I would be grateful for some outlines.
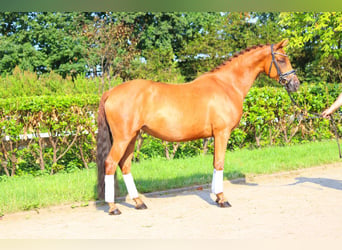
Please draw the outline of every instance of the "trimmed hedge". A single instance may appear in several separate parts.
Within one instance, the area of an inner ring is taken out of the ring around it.
[[[45,96],[0,99],[0,175],[6,175],[11,176],[29,174],[35,175],[74,171],[80,168],[86,168],[94,166],[96,146],[96,119],[98,105],[100,97],[96,95]],[[275,87],[253,87],[244,101],[244,112],[239,127],[233,131],[227,147],[232,150],[244,147],[259,147],[271,145],[284,145],[331,138],[335,135],[327,119],[310,119],[297,108],[292,105],[289,97],[284,89]],[[167,143],[143,133],[138,140],[135,153],[135,160],[153,157],[179,158],[191,156],[213,151],[213,139],[179,143]],[[299,93],[292,94],[298,103],[308,111],[320,113],[337,98],[342,89],[340,84],[331,85],[323,84],[312,85],[303,84]],[[340,135],[342,131],[341,122],[341,116],[335,115],[336,122]]]
[[[320,113],[334,101],[342,90],[340,84],[334,85],[319,84],[311,85],[304,83],[298,93],[293,93],[292,95],[296,101],[304,110],[304,111],[293,105],[286,91],[282,88],[267,87],[259,88],[252,88],[245,100],[244,105],[244,113],[238,129],[233,132],[232,138],[236,138],[238,141],[231,140],[232,147],[237,145],[244,146],[247,144],[258,146],[273,145],[282,145],[301,142],[327,139],[333,137],[333,132],[329,125],[329,119],[317,118],[309,113]],[[338,125],[341,121],[341,115],[334,115]],[[338,130],[341,131],[340,125]]]
[[[0,174],[5,174],[9,176],[19,175],[28,173],[33,174],[40,174],[45,173],[52,174],[59,171],[72,171],[84,167],[88,167],[88,162],[94,161],[95,150],[96,116],[99,99],[98,95],[80,95],[78,96],[45,96],[21,98],[13,98],[0,100],[0,161],[1,165]]]
[[[89,106],[97,106],[100,99],[98,95],[89,95],[83,94],[79,95],[59,96],[45,96],[23,97],[18,98],[18,97],[3,99],[0,100],[0,106],[2,114],[17,112],[40,112],[38,111],[46,112],[50,112],[55,109],[57,109],[61,111],[65,111],[69,109],[74,106],[82,107]]]
[[[5,98],[32,96],[40,96],[63,95],[77,95],[86,93],[91,94],[97,94],[101,91],[99,88],[101,82],[101,78],[87,78],[81,75],[72,80],[70,77],[64,78],[53,71],[49,73],[40,75],[36,73],[28,71],[23,71],[17,66],[12,73],[4,76],[0,76],[0,97]],[[115,81],[111,84],[117,84]]]

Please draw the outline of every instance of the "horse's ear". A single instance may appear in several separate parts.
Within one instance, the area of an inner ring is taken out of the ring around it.
[[[275,45],[275,49],[278,50],[276,49],[280,49],[284,47],[289,43],[288,39],[285,39]]]

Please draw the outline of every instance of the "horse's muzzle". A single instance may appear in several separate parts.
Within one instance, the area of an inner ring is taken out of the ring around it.
[[[300,84],[300,83],[296,75],[289,76],[290,79],[288,79],[286,85],[285,83],[285,88],[290,92],[294,92],[298,91]]]

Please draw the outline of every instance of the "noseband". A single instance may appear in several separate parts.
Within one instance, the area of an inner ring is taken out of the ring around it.
[[[286,77],[291,74],[296,75],[296,71],[295,70],[291,70],[287,72],[283,73],[281,72],[279,67],[277,63],[275,58],[275,54],[279,54],[279,55],[287,57],[287,55],[281,53],[275,52],[273,50],[273,44],[271,44],[271,51],[272,59],[269,70],[269,77],[273,63],[276,68],[277,72],[279,76],[279,80],[278,82],[283,85],[287,85],[289,82],[289,81]]]

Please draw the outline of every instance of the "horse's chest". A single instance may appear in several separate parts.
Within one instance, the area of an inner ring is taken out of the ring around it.
[[[211,115],[211,124],[213,125],[213,129],[217,129],[219,130],[227,128],[233,129],[234,128],[238,125],[242,116],[242,106],[234,105],[232,103],[228,102],[223,105],[218,105],[213,111]]]

